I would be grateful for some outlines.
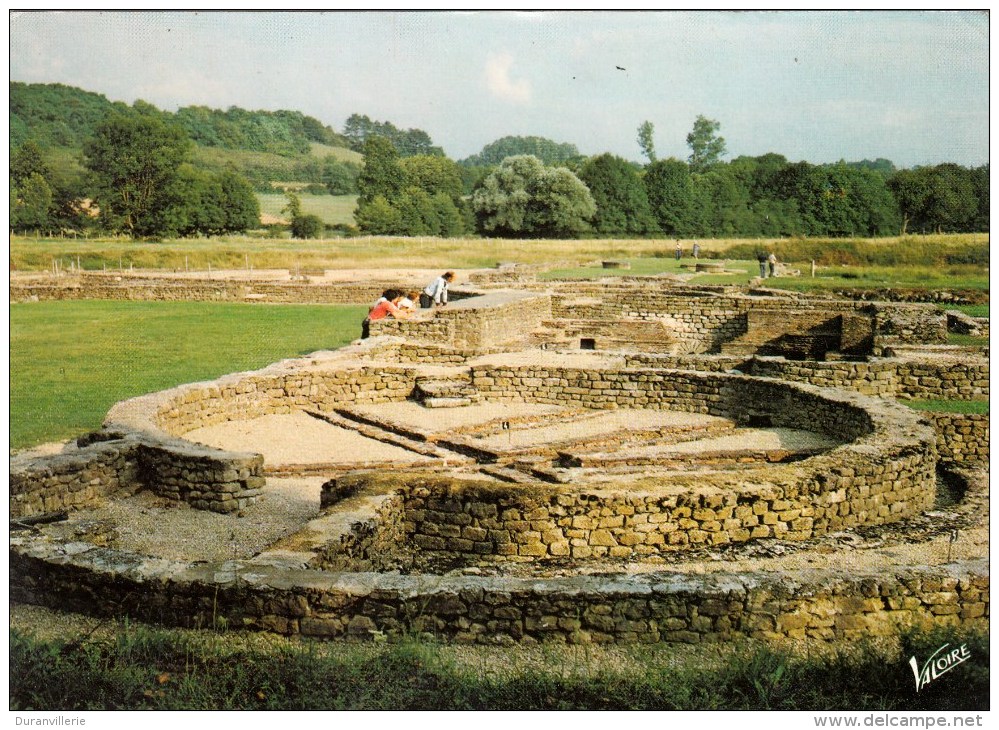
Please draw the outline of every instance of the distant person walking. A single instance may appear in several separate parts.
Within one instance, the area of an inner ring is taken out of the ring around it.
[[[696,261],[699,257],[700,247],[698,243],[694,243],[692,249],[693,257]]]
[[[767,269],[769,258],[766,251],[760,250],[758,253],[757,258],[759,265],[760,271],[759,275],[761,279],[767,278]]]
[[[769,273],[770,277],[775,277],[776,275],[777,258],[773,252],[771,252],[768,257]]]
[[[438,277],[428,285],[420,295],[420,306],[425,309],[437,306],[446,306],[448,303],[448,285],[454,280],[455,276],[454,271],[449,271]]]
[[[675,251],[675,259],[680,262],[682,255],[682,249],[681,245],[679,241],[677,241]]]

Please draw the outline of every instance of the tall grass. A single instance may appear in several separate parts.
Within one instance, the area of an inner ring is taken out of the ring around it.
[[[175,631],[128,626],[111,640],[42,640],[12,628],[10,635],[10,710],[216,709],[351,710],[569,710],[592,709],[643,710],[981,710],[989,708],[989,648],[987,634],[942,630],[901,634],[898,648],[862,644],[802,655],[764,645],[740,643],[716,650],[714,661],[704,661],[704,652],[692,653],[668,645],[610,649],[578,647],[483,649],[483,660],[468,659],[473,651],[406,639],[399,643],[363,646],[274,640],[269,647],[225,635],[206,638]],[[908,658],[913,655],[921,663],[945,644],[967,644],[972,658],[917,693]]]
[[[253,268],[292,268],[298,265],[314,268],[483,268],[506,262],[537,265],[552,269],[577,269],[585,266],[592,277],[629,273],[600,267],[601,260],[640,261],[651,270],[661,265],[664,272],[673,264],[674,239],[609,239],[539,240],[370,236],[306,241],[248,235],[203,239],[173,239],[160,242],[144,242],[125,239],[39,239],[11,236],[10,265],[19,271],[50,271],[56,258],[66,267],[78,257],[85,270],[125,267],[174,270],[190,268],[242,268],[248,259]],[[826,241],[779,239],[747,240],[699,240],[702,258],[726,259],[735,267],[752,274],[757,247],[773,247],[781,261],[797,266],[807,278],[812,257],[821,266],[832,266],[847,253],[859,262],[848,269],[862,274],[879,265],[886,272],[914,269],[932,285],[939,279],[961,277],[973,272],[987,282],[988,235],[925,236],[885,239],[838,239]],[[351,196],[304,196],[306,211],[314,203],[321,217],[343,218]],[[278,214],[287,201],[282,194],[262,194],[266,210]],[[691,265],[692,241],[680,241],[686,254],[682,264]]]

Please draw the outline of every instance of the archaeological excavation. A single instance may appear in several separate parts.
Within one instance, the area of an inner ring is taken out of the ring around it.
[[[19,601],[178,626],[239,628],[332,639],[368,639],[418,634],[446,641],[482,644],[676,642],[698,643],[750,638],[843,640],[888,633],[910,624],[984,625],[988,618],[988,416],[914,411],[905,399],[988,397],[988,349],[946,345],[948,328],[988,329],[987,323],[919,302],[871,301],[722,286],[696,287],[664,277],[622,277],[591,282],[541,281],[531,269],[500,267],[466,275],[446,308],[418,311],[411,319],[371,321],[369,337],[348,346],[123,401],[110,410],[102,428],[53,453],[28,452],[11,457],[11,593]],[[84,274],[76,282],[11,281],[11,298],[101,298],[366,304],[392,280],[366,284],[256,272],[254,279]],[[37,523],[37,516],[62,512],[67,518]]]

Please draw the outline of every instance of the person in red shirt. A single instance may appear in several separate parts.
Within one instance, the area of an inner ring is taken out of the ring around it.
[[[388,316],[398,319],[405,319],[409,314],[398,306],[405,293],[395,289],[389,289],[384,292],[382,296],[371,309],[362,324],[362,339],[368,338],[370,330],[369,325],[371,321],[376,321],[384,318]]]

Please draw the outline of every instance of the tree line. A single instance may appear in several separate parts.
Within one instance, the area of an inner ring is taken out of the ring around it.
[[[643,166],[608,153],[586,158],[572,153],[574,148],[539,142],[539,138],[506,137],[479,155],[455,164],[442,157],[419,177],[412,174],[420,158],[401,159],[397,149],[384,138],[370,137],[364,148],[367,169],[357,181],[360,195],[356,218],[359,229],[366,233],[445,236],[470,233],[506,237],[652,236],[689,237],[779,237],[783,236],[872,237],[910,233],[987,231],[989,223],[989,165],[969,169],[951,163],[900,171],[885,159],[817,165],[791,161],[776,153],[721,161],[727,149],[718,122],[699,115],[686,139],[691,155],[685,160],[656,158],[651,121],[639,126],[638,141],[649,162]],[[458,194],[458,179],[470,168],[478,175],[465,196]],[[433,197],[442,190],[449,191],[448,199]],[[484,165],[500,155],[506,155],[495,164]]]
[[[641,164],[609,154],[583,157],[575,146],[538,137],[502,137],[459,163],[447,158],[422,129],[403,129],[356,114],[349,117],[342,134],[299,112],[254,112],[187,107],[172,115],[140,100],[130,107],[68,86],[11,83],[10,225],[14,230],[97,229],[139,236],[193,235],[242,231],[260,225],[254,188],[271,190],[271,180],[307,182],[305,191],[357,196],[356,231],[373,234],[454,236],[473,234],[520,237],[645,236],[698,237],[877,236],[916,232],[988,231],[989,168],[945,164],[898,171],[888,159],[816,165],[790,161],[776,153],[723,161],[727,149],[718,122],[699,115],[686,139],[691,154],[684,160],[656,156],[652,121],[639,125],[637,141],[648,162]],[[305,154],[313,144],[345,144],[363,155],[364,164]],[[263,154],[257,166],[235,164],[236,155]],[[315,221],[301,222],[297,229],[315,233]],[[82,164],[65,145],[80,145]]]

